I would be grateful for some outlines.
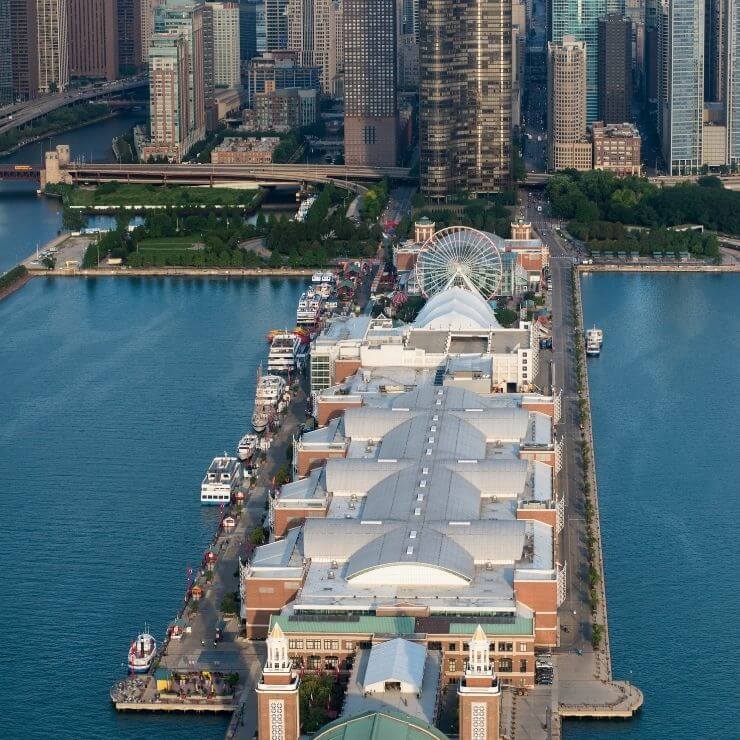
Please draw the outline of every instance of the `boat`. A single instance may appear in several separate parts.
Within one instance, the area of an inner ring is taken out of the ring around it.
[[[155,638],[146,631],[137,636],[135,640],[131,643],[128,654],[128,666],[131,671],[135,673],[144,673],[148,672],[155,658],[157,650],[157,644]]]
[[[311,296],[307,290],[301,296],[298,303],[296,314],[296,322],[300,325],[315,325],[319,319],[322,307],[322,298],[314,293],[316,292],[311,290]]]
[[[603,340],[603,331],[595,326],[593,328],[586,331],[586,356],[599,356]]]
[[[315,283],[322,283],[323,273],[319,271],[313,274],[312,278],[312,282]]]
[[[273,374],[261,375],[261,366],[258,373],[258,381],[255,396],[254,409],[252,417],[252,425],[255,432],[260,433],[265,431],[274,416],[273,412],[281,400],[286,390],[287,385],[285,379],[278,375]]]
[[[201,484],[201,503],[211,505],[226,504],[230,503],[233,494],[241,482],[243,477],[242,467],[237,457],[231,457],[224,453],[224,455],[213,459]]]
[[[301,340],[292,332],[285,331],[275,335],[272,341],[268,357],[268,372],[282,373],[286,374],[295,371],[298,352],[301,345]]]
[[[236,452],[240,461],[245,462],[249,461],[252,457],[258,446],[259,442],[259,438],[257,434],[249,433],[243,436],[239,441]]]

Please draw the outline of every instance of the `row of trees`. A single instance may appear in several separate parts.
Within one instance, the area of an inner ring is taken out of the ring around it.
[[[731,235],[740,235],[740,193],[725,190],[717,177],[701,177],[697,183],[685,183],[669,187],[660,187],[636,176],[619,177],[609,172],[596,170],[587,172],[569,171],[555,175],[550,180],[547,191],[555,216],[589,225],[598,221],[604,221],[643,226],[653,229],[689,223],[702,225],[708,229]]]

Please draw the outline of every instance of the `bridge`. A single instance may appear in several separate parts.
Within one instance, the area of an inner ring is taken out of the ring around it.
[[[137,164],[83,163],[72,161],[68,145],[60,145],[45,154],[45,163],[42,167],[22,164],[0,165],[0,180],[40,180],[42,190],[48,184],[92,184],[104,182],[123,182],[147,184],[212,185],[234,182],[250,182],[267,188],[281,185],[324,184],[331,183],[341,188],[358,193],[367,190],[363,184],[387,178],[393,180],[413,180],[410,169],[401,167],[371,167],[340,165],[265,164],[261,165],[167,164]]]
[[[27,125],[36,119],[63,107],[107,97],[148,86],[148,80],[146,76],[139,76],[108,83],[102,83],[89,87],[45,95],[23,103],[11,104],[0,109],[0,135],[14,128]]]

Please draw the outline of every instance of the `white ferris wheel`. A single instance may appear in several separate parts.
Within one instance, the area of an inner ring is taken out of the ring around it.
[[[429,297],[449,288],[457,286],[480,293],[485,299],[489,299],[500,291],[503,270],[500,252],[490,236],[473,228],[462,226],[453,226],[436,231],[423,245],[416,260],[416,276],[418,284],[424,296]]]

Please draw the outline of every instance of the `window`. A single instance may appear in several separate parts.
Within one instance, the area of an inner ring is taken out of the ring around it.
[[[527,643],[519,643],[519,652],[527,652]]]
[[[451,651],[457,651],[457,644],[455,643],[449,643],[448,646],[448,650]]]
[[[449,659],[448,664],[448,671],[451,672],[455,672],[457,669],[457,663],[456,659]]]
[[[498,651],[501,652],[512,652],[513,650],[513,643],[507,642],[499,642],[498,645]]]
[[[306,649],[321,649],[321,641],[319,640],[311,640],[307,639],[305,642],[306,645]]]
[[[289,649],[303,649],[303,640],[295,639],[289,639]]]
[[[368,145],[372,145],[376,143],[376,127],[373,125],[363,127],[363,140],[364,144]]]
[[[525,659],[521,659],[519,665],[519,672],[523,673],[527,672],[528,667],[527,664],[527,660]]]
[[[498,668],[499,672],[512,672],[512,660],[507,658],[503,658],[498,661],[499,665]]]
[[[344,649],[347,650],[353,650],[354,648],[354,643],[351,641],[345,641],[344,644]]]
[[[324,640],[324,649],[329,650],[339,650],[339,640]]]

